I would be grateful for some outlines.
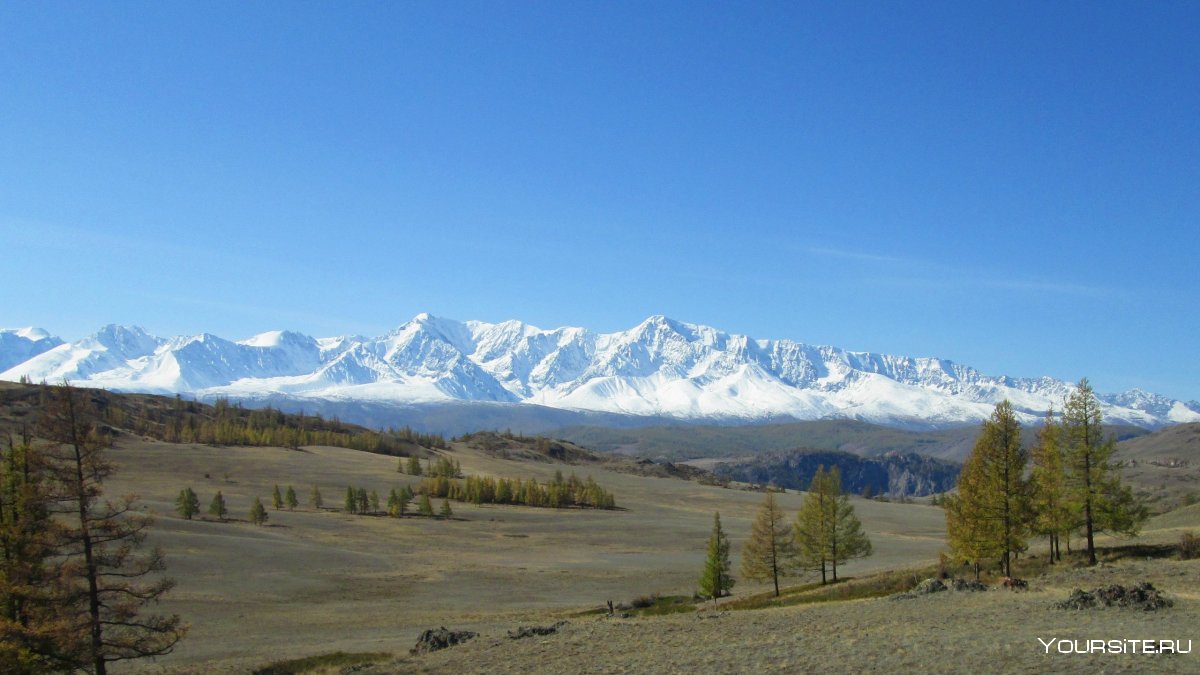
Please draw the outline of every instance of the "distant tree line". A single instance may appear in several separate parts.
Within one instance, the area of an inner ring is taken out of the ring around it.
[[[531,478],[526,480],[480,476],[469,476],[462,481],[442,475],[421,480],[416,492],[420,494],[478,504],[507,504],[554,508],[582,507],[587,508],[612,509],[616,507],[614,496],[596,483],[592,477],[582,480],[573,474],[568,478],[563,478],[561,471],[556,473],[555,478],[547,483],[541,483]]]
[[[336,416],[327,421],[320,415],[288,414],[269,406],[261,409],[246,409],[239,403],[222,398],[209,405],[188,401],[177,395],[172,405],[147,405],[143,402],[130,406],[112,404],[104,406],[102,420],[111,426],[172,443],[196,443],[233,446],[272,446],[296,448],[306,445],[324,445],[348,448],[381,454],[397,455],[411,451],[413,445],[438,449],[449,447],[441,435],[415,432],[409,427],[376,431],[342,423]]]
[[[440,456],[435,462],[427,458],[425,467],[422,467],[419,457],[414,456],[399,458],[397,472],[418,476],[426,475],[434,477],[458,478],[463,476],[460,462]]]

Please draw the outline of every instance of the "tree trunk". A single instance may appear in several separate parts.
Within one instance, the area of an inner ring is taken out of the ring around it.
[[[89,515],[88,495],[85,486],[84,467],[78,423],[72,392],[66,391],[67,409],[71,443],[74,456],[75,488],[80,526],[80,536],[84,560],[84,570],[88,587],[88,595],[91,653],[95,675],[106,675],[106,661],[103,655],[103,646],[97,566],[94,555],[90,533],[88,529]]]
[[[774,532],[772,532],[771,547],[771,567],[775,596],[779,597],[780,593],[778,579],[779,575],[778,564],[778,543],[776,540]]]
[[[1087,546],[1090,566],[1095,566],[1097,562],[1094,545],[1093,518],[1092,510],[1093,492],[1091,469],[1091,454],[1090,435],[1085,425],[1084,434],[1084,442],[1086,450],[1084,456],[1084,471],[1086,493],[1084,506]]]

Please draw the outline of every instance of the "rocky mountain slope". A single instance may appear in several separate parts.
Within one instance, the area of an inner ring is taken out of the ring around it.
[[[795,450],[790,452],[765,454],[748,461],[716,464],[713,471],[717,476],[739,481],[807,491],[819,467],[839,467],[842,479],[842,490],[847,493],[898,496],[923,496],[945,492],[955,487],[961,466],[956,463],[921,456],[914,453],[893,453],[867,458],[845,452],[810,450]]]

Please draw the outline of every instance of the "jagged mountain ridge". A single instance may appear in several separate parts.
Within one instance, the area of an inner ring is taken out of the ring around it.
[[[536,404],[553,408],[695,420],[754,421],[785,418],[802,420],[843,418],[911,426],[943,426],[977,422],[990,414],[995,403],[1008,398],[1027,421],[1036,421],[1050,404],[1060,405],[1074,385],[1050,378],[993,377],[944,359],[903,357],[808,345],[787,340],[760,340],[654,315],[628,331],[604,334],[570,326],[547,331],[515,320],[500,323],[462,322],[422,314],[387,334],[376,338],[349,336],[319,339],[289,331],[273,331],[235,342],[209,334],[162,339],[139,328],[110,325],[82,340],[67,344],[35,329],[0,331],[0,363],[9,364],[0,379],[63,380],[121,391],[192,394],[198,397],[279,398],[385,402],[401,404],[457,401]],[[1200,406],[1136,390],[1101,397],[1107,421],[1155,428],[1174,423],[1200,421]]]

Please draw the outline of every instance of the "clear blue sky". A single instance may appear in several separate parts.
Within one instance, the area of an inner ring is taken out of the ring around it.
[[[163,336],[208,331],[233,339],[284,327],[312,334],[382,334],[422,311],[455,318],[623,330],[656,313],[740,333],[888,353],[949,358],[994,374],[1090,378],[1101,392],[1138,387],[1185,399],[1200,399],[1196,260],[1200,247],[1200,2],[801,3],[554,2],[0,2],[0,244],[7,272],[0,288],[0,326],[37,325],[74,340],[109,322],[139,324]]]

